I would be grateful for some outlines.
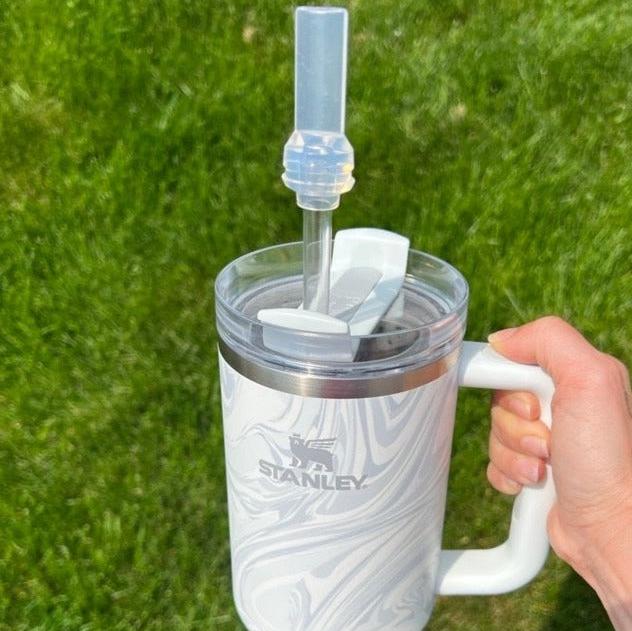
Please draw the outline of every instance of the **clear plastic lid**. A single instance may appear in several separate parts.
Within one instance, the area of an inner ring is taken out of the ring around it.
[[[358,349],[353,361],[338,361],[334,358],[321,359],[309,350],[344,342],[338,335],[287,329],[260,322],[257,318],[258,310],[274,308],[297,308],[302,300],[302,242],[270,247],[247,254],[228,264],[219,274],[215,283],[217,328],[221,339],[233,352],[255,363],[289,371],[317,375],[354,378],[360,375],[377,376],[395,371],[404,371],[426,365],[452,353],[462,341],[465,328],[468,294],[468,283],[455,268],[440,259],[415,250],[409,250],[407,272],[403,288],[375,331],[370,335],[351,337]],[[264,326],[270,332],[282,333],[286,340],[290,336],[293,346],[292,357],[264,345]],[[297,349],[305,349],[303,358]]]

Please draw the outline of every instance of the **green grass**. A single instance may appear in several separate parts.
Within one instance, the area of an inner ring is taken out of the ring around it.
[[[213,307],[213,279],[220,268],[242,252],[299,237],[300,215],[279,179],[281,148],[292,127],[292,21],[290,4],[279,1],[160,0],[109,1],[0,0],[0,619],[0,631],[241,629],[231,602],[221,429]],[[468,336],[480,340],[490,331],[554,312],[568,318],[601,348],[632,361],[632,162],[632,4],[614,0],[504,2],[350,1],[352,31],[347,133],[356,150],[356,187],[336,214],[337,227],[380,226],[410,235],[414,246],[441,256],[459,267],[472,284]],[[610,627],[594,594],[564,564],[551,556],[543,574],[528,587],[508,597],[439,599],[430,630],[602,630]],[[445,535],[446,546],[487,545],[500,541],[506,532],[509,504],[486,485],[487,396],[464,392],[459,412]]]

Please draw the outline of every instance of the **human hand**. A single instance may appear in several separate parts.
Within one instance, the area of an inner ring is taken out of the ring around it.
[[[553,423],[551,433],[539,419],[538,399],[526,392],[496,392],[493,399],[488,478],[494,487],[505,493],[517,493],[522,485],[537,482],[545,473],[545,460],[551,463],[558,498],[549,515],[548,527],[551,544],[558,555],[571,564],[604,597],[598,566],[606,562],[603,557],[632,556],[632,398],[627,370],[618,360],[595,349],[576,330],[559,318],[546,317],[520,327],[503,331],[490,336],[490,344],[502,355],[517,362],[540,365],[553,379],[556,389],[552,404]]]

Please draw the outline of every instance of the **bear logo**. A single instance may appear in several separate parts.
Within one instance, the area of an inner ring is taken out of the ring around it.
[[[306,469],[310,468],[310,463],[314,463],[314,469],[320,471],[324,470],[329,472],[333,471],[333,455],[332,450],[336,440],[335,438],[305,440],[295,433],[289,439],[291,452],[293,456],[291,466]]]

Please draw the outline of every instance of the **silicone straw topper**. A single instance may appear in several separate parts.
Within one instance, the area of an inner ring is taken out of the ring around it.
[[[285,171],[282,178],[287,187],[296,192],[297,205],[303,210],[304,278],[304,296],[303,305],[305,309],[327,314],[329,309],[329,271],[331,255],[332,223],[332,211],[338,207],[341,194],[350,190],[354,183],[352,172],[354,164],[353,149],[344,133],[348,19],[347,10],[335,7],[299,7],[295,14],[295,129],[285,146],[283,161]]]
[[[324,211],[338,208],[341,194],[349,191],[354,183],[352,172],[354,164],[353,148],[345,136],[345,110],[348,14],[344,8],[332,7],[298,7],[295,14],[295,129],[285,146],[283,162],[285,170],[282,178],[287,187],[295,191],[298,205],[302,209]]]

